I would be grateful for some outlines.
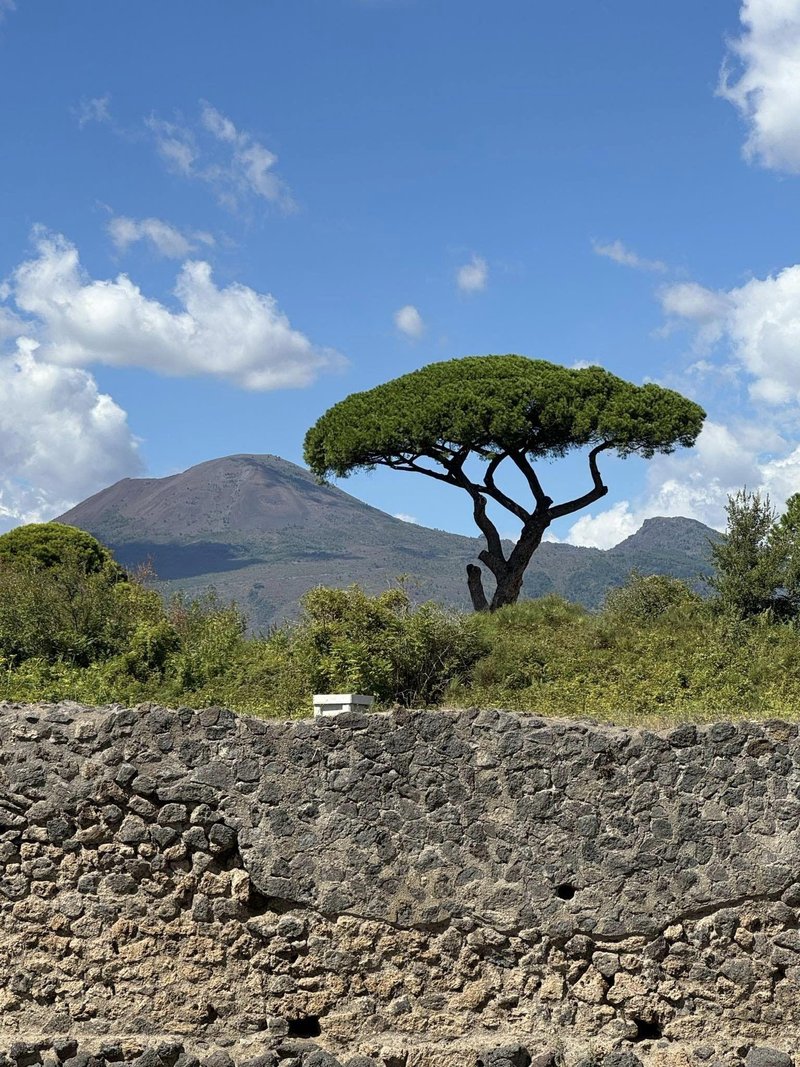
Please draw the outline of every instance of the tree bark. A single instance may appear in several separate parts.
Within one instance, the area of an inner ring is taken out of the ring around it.
[[[480,568],[473,564],[467,564],[468,587],[472,602],[473,608],[476,612],[484,612],[489,610],[489,603],[484,592],[482,580],[482,573]]]
[[[541,543],[543,535],[550,523],[549,517],[545,511],[544,515],[535,513],[523,529],[518,541],[500,572],[495,572],[497,580],[496,587],[489,610],[494,611],[502,607],[516,602],[521,592],[525,572],[534,553]]]

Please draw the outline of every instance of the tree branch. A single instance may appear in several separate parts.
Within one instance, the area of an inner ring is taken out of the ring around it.
[[[603,481],[597,465],[597,456],[600,452],[614,447],[614,442],[606,441],[595,447],[589,454],[589,466],[594,488],[582,496],[561,504],[549,508],[549,515],[551,520],[573,513],[585,507],[606,495],[608,490]]]
[[[498,558],[505,561],[501,539],[497,529],[486,513],[486,501],[479,491],[470,492],[473,502],[473,516],[476,524],[483,534],[486,540],[489,557]],[[495,568],[491,566],[487,558],[483,560],[494,572]],[[479,558],[483,558],[482,554]]]
[[[549,509],[553,502],[551,498],[545,494],[534,469],[522,452],[510,452],[509,454],[512,460],[526,479],[537,504],[537,509]]]
[[[448,474],[444,474],[426,467],[421,466],[412,460],[408,459],[389,460],[382,459],[375,462],[396,470],[415,473],[420,473],[448,484],[456,485],[460,484]]]
[[[530,519],[530,513],[499,489],[494,481],[494,474],[502,461],[508,457],[509,453],[496,453],[488,464],[484,477],[484,483],[487,493],[498,503],[524,523]]]

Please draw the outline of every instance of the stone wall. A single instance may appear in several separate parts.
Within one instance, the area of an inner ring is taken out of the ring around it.
[[[0,705],[0,1051],[0,1067],[62,1062],[87,1067],[139,1057],[140,1067],[259,1065],[289,1067],[470,1067],[687,1065],[789,1067],[800,1044],[800,744],[797,727],[781,723],[683,726],[663,734],[493,712],[412,712],[278,723],[238,718],[225,711]]]

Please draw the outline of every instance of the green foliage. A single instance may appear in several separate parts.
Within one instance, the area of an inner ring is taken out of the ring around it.
[[[0,566],[0,655],[12,663],[36,657],[51,662],[60,660],[82,666],[118,652],[125,644],[135,611],[135,605],[125,583],[109,578],[106,571],[87,572],[82,561],[75,559],[40,571],[24,567]]]
[[[642,575],[634,570],[625,585],[611,590],[605,598],[604,611],[609,618],[646,625],[661,619],[665,614],[676,608],[699,604],[701,599],[684,581],[664,575]]]
[[[726,507],[727,529],[721,541],[712,545],[711,550],[715,572],[709,581],[716,594],[716,604],[721,611],[743,619],[751,618],[775,606],[777,593],[782,584],[782,550],[775,532],[776,514],[768,498],[744,489],[729,497]]]
[[[776,599],[777,614],[796,619],[800,613],[800,492],[788,498],[785,511],[770,532],[770,547],[778,559],[779,575],[779,588]]]
[[[113,582],[102,573],[88,573],[74,560],[46,570],[0,569],[0,698],[19,700],[78,700],[92,703],[154,701],[202,706],[216,703],[252,713],[284,716],[309,713],[313,692],[336,690],[367,692],[384,705],[426,706],[436,704],[452,680],[464,677],[482,649],[468,620],[429,603],[415,609],[401,587],[371,597],[356,586],[348,590],[316,589],[305,596],[299,621],[260,638],[246,638],[246,621],[237,607],[220,603],[212,592],[194,601],[177,596],[166,605],[139,581]]]
[[[516,355],[490,355],[434,363],[365,392],[353,394],[330,409],[306,434],[304,455],[309,468],[321,478],[329,474],[342,477],[359,468],[368,468],[396,457],[427,455],[435,458],[439,449],[452,447],[491,452],[515,451],[534,457],[561,456],[574,448],[611,441],[619,455],[638,454],[649,459],[656,452],[672,452],[677,445],[692,446],[706,416],[702,409],[679,394],[653,384],[636,386],[596,366],[576,370]]]
[[[88,533],[73,526],[55,522],[48,522],[17,527],[0,536],[0,567],[39,571],[68,566],[75,570],[81,570],[86,574],[101,574],[112,580],[124,579],[124,572],[114,560],[109,549]]]
[[[749,623],[718,612],[685,587],[667,586],[636,576],[596,615],[554,597],[519,603],[477,620],[490,651],[476,664],[469,680],[454,685],[444,699],[460,706],[497,707],[555,716],[584,716],[621,724],[658,726],[686,720],[704,721],[734,717],[779,717],[797,719],[800,706],[800,636],[794,626],[772,622],[764,615]],[[648,603],[656,612],[647,615]]]
[[[247,620],[235,605],[221,605],[212,591],[203,597],[192,601],[187,601],[179,595],[170,602],[168,613],[176,634],[177,648],[171,660],[171,671],[180,690],[200,691],[212,684],[227,672],[230,666],[241,655]]]
[[[243,614],[209,594],[195,601],[177,596],[167,605],[137,578],[120,582],[104,568],[90,570],[74,555],[48,567],[0,564],[0,699],[31,701],[71,699],[87,703],[221,704],[251,714],[286,717],[309,714],[313,692],[356,691],[374,695],[379,705],[500,707],[557,716],[585,715],[616,723],[661,725],[679,721],[743,716],[799,718],[800,702],[800,629],[790,611],[781,616],[775,605],[796,603],[800,496],[790,498],[785,516],[777,523],[767,500],[742,492],[730,500],[728,537],[717,556],[716,600],[704,601],[679,579],[633,573],[624,587],[609,594],[601,611],[594,613],[553,595],[507,607],[494,613],[465,616],[428,603],[415,607],[403,585],[373,596],[354,586],[347,590],[318,588],[303,597],[300,619],[261,637],[247,637]]]
[[[311,683],[311,692],[350,691],[374,695],[379,703],[409,706],[431,706],[439,702],[449,682],[464,675],[481,652],[473,630],[463,617],[430,603],[413,610],[407,592],[399,586],[372,597],[356,586],[346,590],[319,588],[308,592],[302,600],[303,615],[292,632],[287,652],[294,665]]]

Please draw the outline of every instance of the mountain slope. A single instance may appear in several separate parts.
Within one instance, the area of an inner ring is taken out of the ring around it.
[[[376,592],[404,573],[412,576],[417,596],[465,608],[469,606],[464,570],[480,549],[481,541],[406,523],[368,505],[333,486],[319,485],[308,471],[276,456],[236,455],[202,463],[182,473],[159,479],[124,479],[76,506],[58,519],[89,531],[113,548],[118,559],[129,568],[151,559],[165,594],[180,588],[194,595],[213,585],[224,600],[237,600],[257,629],[293,614],[302,593],[318,584],[345,586],[355,581]],[[524,594],[532,597],[553,591],[590,606],[597,606],[608,588],[622,583],[633,567],[645,573],[667,573],[692,579],[708,571],[708,538],[715,533],[692,519],[649,519],[639,532],[609,551],[544,542],[536,553],[526,576]]]

